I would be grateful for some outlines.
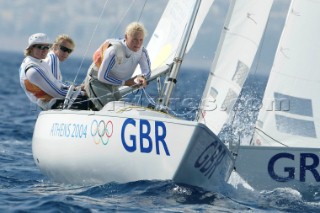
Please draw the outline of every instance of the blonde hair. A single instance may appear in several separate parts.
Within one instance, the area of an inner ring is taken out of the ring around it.
[[[138,32],[142,32],[145,38],[147,36],[147,32],[143,24],[138,22],[133,22],[129,24],[126,28],[125,34],[129,36],[133,36]]]
[[[30,56],[31,54],[31,52],[32,46],[28,47],[28,48],[24,50],[24,56]]]
[[[52,46],[52,49],[54,49],[60,45],[63,41],[69,42],[71,45],[75,47],[75,44],[72,38],[69,36],[65,34],[60,34],[62,35],[58,35],[55,40]]]

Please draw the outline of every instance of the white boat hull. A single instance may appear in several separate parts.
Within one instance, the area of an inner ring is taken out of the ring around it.
[[[54,180],[60,182],[85,185],[102,184],[109,182],[127,182],[141,180],[173,180],[178,183],[184,183],[209,189],[213,189],[218,185],[227,180],[233,167],[233,160],[226,146],[205,126],[196,122],[174,119],[165,114],[149,110],[136,109],[130,108],[132,110],[123,110],[120,114],[106,109],[102,112],[62,110],[53,110],[40,113],[35,126],[32,145],[34,160],[42,172]]]
[[[272,190],[276,188],[280,188],[289,187],[297,190],[301,192],[306,192],[314,188],[319,188],[320,184],[320,168],[319,164],[320,152],[319,148],[272,147],[261,146],[240,146],[235,164],[236,171],[252,188],[259,190]]]

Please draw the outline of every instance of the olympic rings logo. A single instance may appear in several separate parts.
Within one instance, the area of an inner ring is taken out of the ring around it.
[[[91,126],[91,136],[93,137],[95,145],[100,143],[100,140],[103,145],[107,145],[113,133],[113,124],[110,120],[106,122],[104,120],[100,120],[99,123],[97,120],[93,120]],[[98,137],[98,140],[96,140],[96,137]]]

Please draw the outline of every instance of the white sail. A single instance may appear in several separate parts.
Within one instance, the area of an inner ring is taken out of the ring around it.
[[[149,56],[151,63],[151,68],[152,72],[149,81],[156,79],[157,77],[166,73],[169,71],[169,64],[171,64],[176,53],[178,49],[183,33],[193,9],[195,4],[197,0],[169,0],[167,5],[154,31],[146,48],[147,48]],[[196,38],[200,28],[214,0],[206,0],[201,2],[197,17],[195,22],[193,28],[187,47],[186,52],[188,52],[192,46]],[[120,90],[121,94],[124,95],[133,90],[131,87],[123,86]],[[141,74],[141,70],[139,65],[134,72],[133,76]]]
[[[274,62],[264,96],[263,102],[263,106],[259,113],[258,119],[256,124],[257,128],[254,135],[253,142],[256,145],[288,146],[293,147],[320,147],[319,139],[320,131],[320,100],[319,96],[320,86],[320,74],[319,70],[320,64],[320,29],[317,23],[320,19],[320,0],[293,0],[290,7],[285,26],[277,50]]]
[[[210,74],[204,91],[200,110],[198,114],[198,121],[205,124],[216,134],[218,134],[226,121],[241,90],[244,82],[248,74],[261,40],[266,25],[273,1],[269,0],[260,1],[254,0],[232,0],[224,28],[222,32],[216,56],[213,62]]]
[[[136,105],[123,101],[110,101],[100,111],[78,110],[50,110],[41,112],[37,120],[33,136],[32,147],[35,162],[42,172],[54,180],[60,182],[82,185],[103,184],[110,182],[130,182],[140,180],[172,180],[177,183],[187,184],[214,191],[224,186],[234,166],[234,158],[224,143],[203,124],[192,121],[184,121],[164,112]],[[173,1],[182,7],[187,3],[194,3],[190,12],[182,22],[190,22],[186,27],[185,33],[181,32],[182,40],[180,45],[180,35],[174,35],[179,38],[177,44],[171,44],[178,49],[173,51],[163,59],[172,58],[171,53],[179,59],[174,62],[171,74],[178,70],[181,62],[192,31],[192,26],[195,22],[197,13],[199,14],[200,0],[178,1],[169,0],[171,5]],[[166,40],[159,39],[160,49]],[[166,34],[159,34],[159,38],[166,38]],[[178,17],[179,11],[173,11]],[[173,38],[174,34],[168,33]],[[157,57],[151,54],[151,58]]]
[[[152,66],[152,70],[156,69],[172,62],[178,47],[180,40],[185,28],[190,15],[195,4],[196,0],[170,0],[167,5],[153,34],[152,35],[147,47]],[[201,1],[201,5],[199,9],[198,16],[194,25],[191,37],[188,44],[188,50],[192,46],[199,30],[214,0]],[[140,68],[135,71],[140,73]]]

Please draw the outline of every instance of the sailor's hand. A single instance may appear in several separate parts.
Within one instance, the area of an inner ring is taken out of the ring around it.
[[[139,86],[146,87],[147,85],[147,81],[144,76],[136,76],[134,79],[135,85],[141,87]]]
[[[84,97],[88,97],[87,93],[86,92],[82,90],[80,93],[80,95]]]
[[[82,84],[75,87],[76,90],[80,88],[82,90],[80,91],[85,91],[84,86],[86,85]]]

